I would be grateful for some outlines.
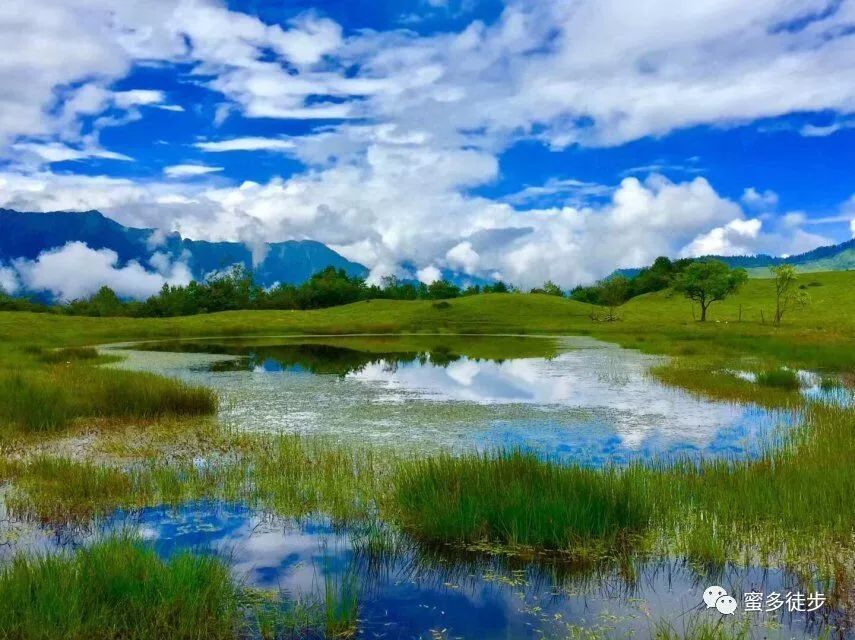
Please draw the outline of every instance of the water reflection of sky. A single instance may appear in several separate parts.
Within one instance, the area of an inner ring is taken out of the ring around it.
[[[251,370],[201,371],[195,364],[202,354],[133,353],[127,366],[158,369],[158,358],[168,358],[162,371],[214,387],[224,399],[222,418],[238,428],[265,431],[287,431],[334,436],[345,440],[414,448],[491,449],[501,447],[521,447],[549,457],[580,460],[591,464],[676,456],[736,456],[757,454],[795,420],[791,414],[770,412],[754,406],[706,400],[663,385],[648,375],[649,368],[663,360],[589,339],[567,340],[555,358],[521,358],[499,361],[462,357],[436,365],[431,358],[387,359],[376,357],[342,375],[311,374],[298,364],[258,356]]]
[[[413,548],[379,562],[366,556],[348,532],[335,530],[328,522],[318,521],[298,525],[267,517],[240,506],[202,503],[175,509],[155,508],[132,514],[118,514],[106,522],[101,530],[136,529],[165,558],[185,549],[215,554],[228,560],[236,577],[251,586],[282,591],[287,597],[311,602],[323,599],[327,583],[339,585],[354,574],[359,588],[360,637],[429,638],[433,630],[447,629],[449,637],[494,639],[510,638],[566,637],[572,624],[584,626],[613,625],[620,638],[630,631],[646,636],[654,622],[662,618],[681,628],[692,619],[719,621],[718,613],[696,610],[707,584],[720,584],[740,599],[743,591],[783,591],[799,589],[795,579],[782,572],[728,567],[706,577],[678,562],[640,563],[636,581],[629,583],[613,570],[566,575],[556,582],[552,572],[529,566],[512,571],[495,560],[462,562],[449,556],[423,556]],[[798,637],[817,633],[804,613],[785,620],[740,612],[737,625],[748,615],[765,637]],[[758,627],[771,621],[785,623],[781,631]]]

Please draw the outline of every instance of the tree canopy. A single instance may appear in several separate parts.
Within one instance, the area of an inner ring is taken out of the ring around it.
[[[706,321],[708,308],[713,303],[724,299],[738,290],[748,277],[747,272],[743,268],[731,269],[726,263],[716,260],[692,262],[675,280],[674,289],[699,305],[701,312],[700,321]]]

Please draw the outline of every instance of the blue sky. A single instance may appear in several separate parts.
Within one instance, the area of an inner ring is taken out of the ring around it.
[[[22,0],[8,0],[0,15],[0,206],[34,211],[99,209],[124,224],[177,231],[194,238],[241,240],[260,253],[268,240],[315,238],[371,268],[373,279],[392,274],[432,281],[443,268],[532,286],[548,279],[570,286],[602,277],[615,268],[645,264],[660,254],[759,253],[790,254],[850,238],[855,230],[855,1],[699,0],[695,2],[610,0],[441,0],[308,2],[281,0],[46,0],[38,13]],[[153,272],[161,260],[142,267]]]

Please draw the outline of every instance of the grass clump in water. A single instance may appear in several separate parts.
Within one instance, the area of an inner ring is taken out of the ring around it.
[[[243,621],[238,591],[225,565],[214,557],[183,554],[164,562],[153,551],[134,541],[120,538],[102,542],[73,554],[36,557],[18,556],[0,572],[0,637],[27,640],[63,638],[80,639],[89,638],[134,640],[210,638],[214,640],[236,637]]]
[[[782,368],[777,368],[764,371],[757,374],[757,383],[764,386],[777,388],[792,391],[797,391],[800,387],[800,381],[797,373],[790,369]]]
[[[42,433],[51,431],[70,422],[75,415],[69,392],[41,376],[28,375],[20,371],[0,372],[0,426],[12,425],[29,433]]]
[[[614,544],[646,529],[651,518],[651,502],[643,486],[635,481],[636,470],[632,468],[620,471],[609,469],[595,471],[573,466],[558,466],[521,452],[507,452],[494,456],[473,454],[460,457],[445,455],[427,459],[407,461],[401,464],[394,482],[395,497],[404,529],[418,537],[432,541],[469,543],[486,540],[513,545],[532,546],[555,550],[570,550],[593,539]]]
[[[22,368],[0,372],[0,428],[33,434],[50,434],[67,427],[77,418],[98,418],[110,420],[153,419],[168,417],[188,417],[211,414],[217,410],[218,402],[216,394],[208,389],[149,374],[71,365],[64,367]]]
[[[96,360],[99,356],[97,349],[90,347],[69,347],[46,351],[41,352],[40,359],[44,362],[50,364],[57,364],[91,360]]]

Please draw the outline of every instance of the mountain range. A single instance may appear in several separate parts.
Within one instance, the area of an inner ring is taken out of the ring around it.
[[[365,266],[349,260],[320,242],[309,240],[293,240],[266,244],[264,260],[254,265],[252,251],[244,244],[237,242],[216,242],[186,239],[175,233],[165,235],[153,229],[127,227],[95,211],[77,213],[67,212],[29,213],[0,208],[0,276],[4,265],[19,259],[35,260],[46,251],[55,250],[73,242],[80,242],[95,250],[108,249],[117,254],[116,268],[135,263],[148,270],[154,270],[154,256],[167,257],[170,263],[182,263],[196,280],[203,280],[210,274],[240,264],[252,270],[258,283],[266,287],[279,283],[300,283],[329,266],[342,269],[351,276],[367,277],[368,270]],[[745,267],[753,277],[769,277],[769,267],[786,262],[795,265],[801,272],[849,270],[855,269],[855,239],[835,245],[820,247],[802,254],[784,257],[766,255],[746,256],[704,256],[721,260],[734,267]],[[444,269],[442,277],[460,285],[485,284],[487,280]],[[630,276],[638,273],[639,269],[621,269],[614,272]],[[22,292],[33,294],[39,291]]]
[[[172,262],[181,262],[187,265],[195,279],[202,280],[208,274],[240,264],[252,269],[257,281],[265,287],[278,283],[299,283],[329,266],[344,269],[350,276],[366,276],[369,270],[363,265],[350,261],[320,242],[305,240],[268,243],[264,260],[253,266],[252,252],[244,244],[236,242],[214,242],[186,239],[175,233],[162,236],[152,229],[133,228],[124,226],[96,211],[77,213],[60,212],[30,213],[0,209],[0,263],[22,258],[33,260],[46,251],[64,246],[70,242],[83,242],[92,249],[110,249],[118,255],[118,268],[132,262],[147,265],[155,252],[168,256]]]
[[[724,262],[733,268],[741,267],[746,269],[750,277],[764,278],[771,276],[770,267],[782,264],[790,264],[795,266],[797,271],[803,273],[825,271],[842,271],[855,270],[855,238],[838,244],[819,247],[805,253],[788,256],[773,256],[765,254],[728,256],[720,255],[705,255],[699,259],[714,259]],[[636,276],[642,268],[626,268],[617,270],[611,275],[623,275],[629,277]]]

